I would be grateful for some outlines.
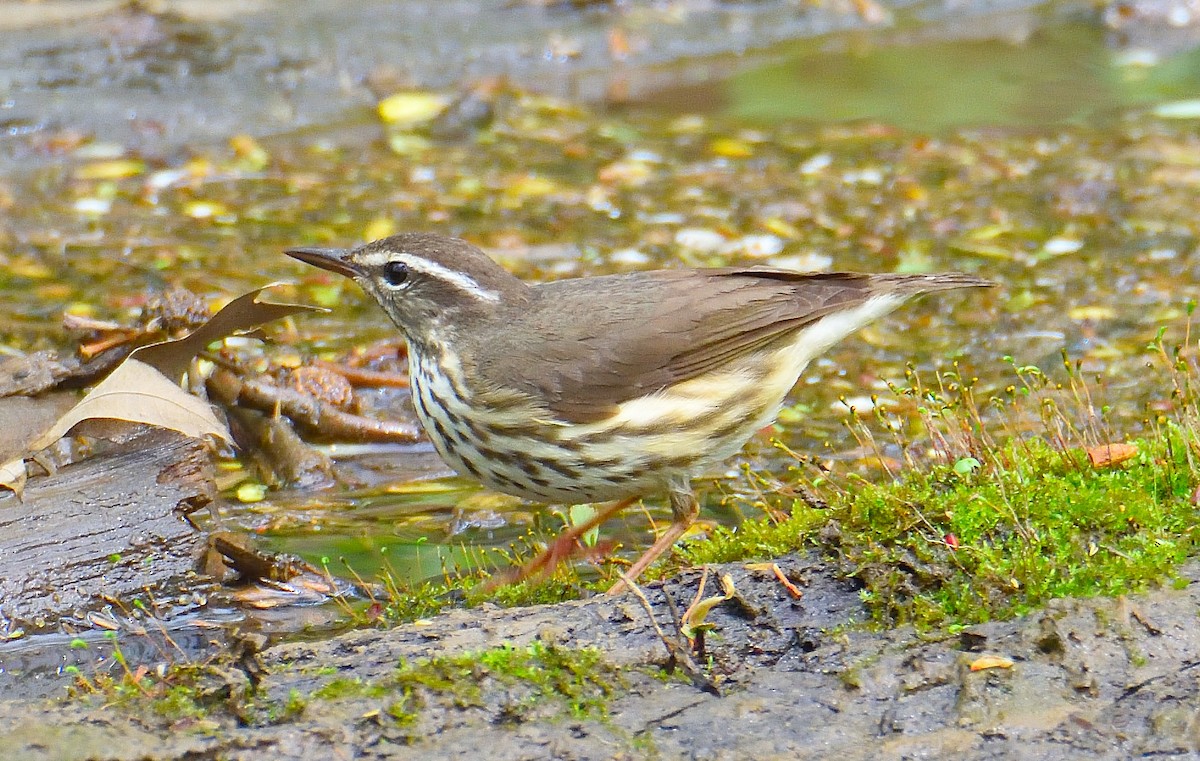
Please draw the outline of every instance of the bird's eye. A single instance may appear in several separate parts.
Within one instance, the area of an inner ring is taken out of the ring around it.
[[[401,285],[407,280],[409,273],[409,268],[405,263],[398,261],[391,261],[384,265],[383,272],[383,276],[386,282],[391,286],[396,287]]]

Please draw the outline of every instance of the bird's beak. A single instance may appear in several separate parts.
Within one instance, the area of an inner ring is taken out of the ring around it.
[[[300,247],[286,250],[285,254],[296,259],[309,264],[350,278],[354,278],[362,274],[362,270],[353,262],[348,260],[349,250],[345,249],[310,247]]]

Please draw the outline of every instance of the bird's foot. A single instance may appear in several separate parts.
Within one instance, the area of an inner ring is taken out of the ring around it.
[[[541,580],[550,576],[559,565],[568,561],[585,550],[590,552],[594,548],[587,548],[580,542],[580,538],[618,512],[636,502],[636,497],[615,502],[598,511],[588,520],[564,530],[536,557],[522,566],[502,572],[486,583],[484,587],[484,591],[493,591],[501,586],[518,583],[531,579]]]

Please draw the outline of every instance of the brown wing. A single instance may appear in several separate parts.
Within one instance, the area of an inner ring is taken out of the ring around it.
[[[477,360],[469,363],[469,380],[484,387],[518,389],[533,396],[562,418],[573,422],[597,421],[614,414],[618,404],[696,376],[789,334],[831,313],[860,304],[880,288],[875,276],[847,273],[806,274],[761,268],[700,270],[670,270],[553,282],[535,287],[535,300],[509,317],[514,330],[489,337],[487,352],[471,351],[470,340],[463,348]],[[535,361],[528,361],[530,343],[536,344]]]

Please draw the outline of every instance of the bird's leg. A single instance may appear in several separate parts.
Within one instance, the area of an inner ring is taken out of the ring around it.
[[[626,590],[626,580],[633,581],[662,554],[670,549],[692,524],[699,514],[699,504],[687,478],[672,481],[669,496],[673,519],[672,523],[663,534],[626,572],[623,579],[609,589],[607,594],[617,594]]]
[[[497,580],[495,584],[489,583],[488,589],[507,583],[516,583],[535,576],[548,575],[562,562],[574,554],[579,538],[617,513],[636,502],[636,496],[605,505],[586,521],[580,524],[569,527],[559,534],[542,553],[518,569]]]

